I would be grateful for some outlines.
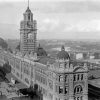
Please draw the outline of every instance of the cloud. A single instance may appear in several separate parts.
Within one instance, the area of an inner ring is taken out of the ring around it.
[[[42,2],[40,1],[45,2],[43,1],[48,2],[52,2],[56,1],[54,2],[63,1],[75,1],[76,2],[85,1],[87,0],[29,0],[30,2],[38,2],[38,1]],[[25,0],[0,0],[0,2],[24,2]],[[26,0],[27,2],[28,0]]]
[[[100,20],[94,20],[96,19],[92,20],[84,20],[77,22],[76,20],[76,23],[70,23],[67,25],[66,26],[64,30],[62,31],[65,32],[99,32],[100,30]]]
[[[95,32],[100,31],[100,13],[94,13],[96,14],[92,13],[82,13],[84,14],[79,13],[71,14],[73,13],[69,14],[50,14],[51,16],[47,16],[43,15],[45,16],[40,19],[43,19],[38,21],[37,19],[38,25],[38,27],[41,32],[45,32],[43,31],[49,32],[47,31],[52,32],[68,32],[66,31],[70,32],[69,31],[73,32],[73,31],[77,32],[75,31],[84,32]],[[52,15],[54,17],[51,17]]]
[[[34,1],[33,3],[31,0],[30,7],[31,11],[32,9],[33,14],[33,18],[37,20],[38,34],[39,38],[50,38],[54,37],[61,38],[69,38],[73,37],[74,38],[79,36],[81,38],[89,37],[91,35],[92,38],[100,36],[98,33],[99,31],[100,33],[100,8],[99,10],[100,3],[92,1],[93,2],[87,2],[87,0],[77,0],[77,3],[76,0],[70,0],[72,1],[67,0],[62,2],[61,0],[58,2],[53,2],[57,0],[55,0],[51,2],[41,1],[36,2],[35,0]],[[3,23],[17,24],[20,25],[20,21],[23,20],[23,14],[25,11],[27,7],[27,0],[25,2],[9,2],[11,3],[6,2],[0,3],[0,22]],[[16,34],[13,34],[13,38],[15,35],[15,39],[17,37]],[[96,32],[96,34],[91,33],[93,32]],[[10,31],[8,35],[11,36],[10,33]],[[20,33],[19,31],[18,35]],[[37,10],[34,10],[35,9]],[[12,27],[13,29],[13,26]]]
[[[51,18],[53,19],[47,18],[43,20],[42,19],[41,24],[39,30],[42,32],[47,31],[51,32],[55,30],[60,24],[58,23],[60,23],[59,19],[55,19]]]

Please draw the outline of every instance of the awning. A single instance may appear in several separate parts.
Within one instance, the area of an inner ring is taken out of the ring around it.
[[[16,88],[17,86],[18,89],[22,89],[27,88],[29,87],[23,83],[15,77],[12,73],[8,73],[6,76],[6,77],[11,83],[11,78],[13,78],[13,79],[18,81],[18,83],[14,84]]]
[[[28,86],[23,83],[17,83],[19,84],[15,84],[15,88],[16,86],[19,90],[20,89],[28,88]]]

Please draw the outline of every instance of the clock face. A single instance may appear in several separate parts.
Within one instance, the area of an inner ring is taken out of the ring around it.
[[[32,37],[32,33],[28,33],[28,38],[31,39]]]

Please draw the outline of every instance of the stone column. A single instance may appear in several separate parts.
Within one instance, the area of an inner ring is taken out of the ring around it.
[[[69,97],[69,100],[74,100],[74,93],[73,80],[73,74],[70,74],[69,77],[69,87],[68,85],[69,89],[69,95],[68,93]]]

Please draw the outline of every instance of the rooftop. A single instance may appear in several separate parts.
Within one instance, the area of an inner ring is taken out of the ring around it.
[[[46,65],[47,65],[47,63],[53,64],[54,62],[55,64],[55,59],[47,56],[43,57],[41,57],[38,62],[43,64]]]
[[[65,51],[65,47],[63,46],[62,45],[61,50],[57,55],[57,58],[60,59],[70,59],[70,57],[68,53],[68,52]]]

